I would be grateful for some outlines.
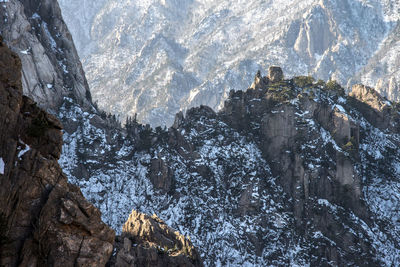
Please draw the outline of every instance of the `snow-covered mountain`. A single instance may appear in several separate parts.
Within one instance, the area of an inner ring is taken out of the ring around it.
[[[2,2],[0,10],[0,29],[6,43],[21,56],[23,78],[34,82],[24,82],[24,92],[46,105],[50,101],[56,108],[48,106],[62,122],[64,135],[63,153],[59,161],[70,182],[80,186],[86,198],[101,210],[103,220],[119,233],[132,208],[160,218],[189,238],[198,249],[206,266],[400,266],[400,219],[400,108],[398,103],[388,101],[372,89],[360,85],[353,87],[349,96],[336,82],[317,81],[305,76],[282,80],[283,74],[279,68],[272,68],[268,78],[257,73],[250,89],[224,92],[230,88],[224,85],[225,77],[237,89],[246,89],[254,79],[251,73],[264,65],[251,58],[240,65],[225,60],[232,71],[225,75],[215,69],[220,85],[209,84],[210,91],[190,91],[187,106],[196,104],[200,97],[207,96],[219,103],[226,99],[218,113],[206,106],[195,107],[177,115],[171,128],[152,128],[130,117],[123,128],[113,115],[101,111],[92,105],[80,64],[69,33],[63,22],[56,2],[49,0]],[[230,48],[229,35],[237,32],[237,27],[223,31],[224,19],[234,20],[230,12],[249,14],[241,19],[258,17],[260,22],[265,14],[254,2],[237,4],[248,9],[225,5],[226,13],[217,11],[224,3],[208,2],[204,10],[198,2],[171,2],[149,3],[142,1],[133,11],[129,5],[121,7],[121,2],[109,3],[107,10],[93,3],[93,7],[107,14],[119,6],[129,17],[141,16],[149,25],[167,27],[171,33],[198,31],[198,52],[201,58],[189,57],[174,63],[169,76],[178,85],[185,84],[186,72],[194,76],[193,82],[212,75],[207,64],[215,55],[215,66],[228,57],[224,51],[230,51],[232,60],[240,59],[238,42]],[[349,19],[345,27],[328,20],[341,33],[364,17],[375,18],[374,23],[363,20],[366,29],[358,32],[360,40],[367,44],[355,60],[365,59],[366,64],[374,65],[374,59],[366,56],[375,43],[378,51],[394,51],[389,40],[397,40],[390,22],[397,13],[376,2],[331,2],[314,6],[321,16],[338,17],[341,13],[331,13],[326,10],[339,10],[343,7],[354,8],[354,21]],[[276,21],[259,35],[257,40],[271,40],[270,28],[278,34],[279,14],[296,13],[290,9],[302,9],[306,15],[298,14],[301,21],[309,19],[308,24],[300,23],[298,33],[292,41],[293,47],[304,47],[301,51],[285,54],[283,44],[277,38],[266,58],[274,56],[276,61],[287,65],[291,57],[297,57],[299,65],[291,64],[290,73],[307,70],[304,58],[317,48],[313,42],[302,42],[314,31],[320,36],[327,31],[314,26],[316,16],[307,13],[312,3],[297,1],[297,6],[270,4]],[[162,65],[181,53],[191,52],[181,44],[190,41],[172,39],[165,34],[155,36],[142,52],[160,60],[154,68],[161,71],[153,78],[155,86],[166,76]],[[118,254],[130,257],[142,248],[135,237],[116,241],[114,249],[123,248]],[[210,34],[201,28],[190,30],[182,22],[190,10],[195,25],[202,25],[202,9],[214,20],[203,23],[209,27]],[[39,136],[49,130],[47,121],[39,118],[23,124],[16,129],[34,128]],[[14,148],[4,150],[7,155],[4,169],[7,174],[18,158]],[[16,104],[7,92],[2,99],[5,105],[26,106],[20,116],[33,117],[25,104]],[[173,103],[171,88],[168,84],[155,101]],[[86,8],[92,7],[83,1],[80,6],[86,7],[78,17],[83,21],[97,20]],[[345,42],[330,57],[342,63],[347,59],[341,51],[346,47]],[[126,49],[126,57],[119,62],[111,58],[102,66],[119,68],[122,60],[131,56]],[[145,220],[134,225],[137,219],[126,223],[137,230],[146,223],[146,229],[152,229]],[[103,45],[107,47],[113,39],[106,39],[109,28],[103,27]],[[141,7],[160,15],[158,23],[146,12],[140,13]],[[121,31],[119,44],[134,45]],[[55,79],[55,86],[34,86],[48,83],[46,73]],[[166,255],[170,249],[153,248],[156,255]],[[64,225],[72,223],[58,213],[51,218],[61,219]],[[244,52],[251,46],[261,50],[254,39],[252,45],[243,43]],[[151,53],[151,45],[164,48],[160,53]],[[351,69],[338,69],[334,75],[345,74]],[[4,112],[2,123],[7,126],[10,120]],[[41,233],[35,239],[34,245],[40,247]],[[173,16],[176,24],[162,24]],[[193,70],[183,67],[185,62],[192,62]],[[233,72],[252,77],[245,81]],[[366,43],[367,29],[372,32],[377,29]],[[87,49],[89,54],[98,49],[95,45]],[[84,209],[76,208],[80,216],[85,217]],[[213,86],[221,89],[221,95],[216,95]],[[2,135],[10,133],[5,127],[0,129]],[[259,6],[267,10],[268,5],[260,1]],[[201,54],[203,47],[208,47],[208,54]],[[24,220],[28,230],[35,227]],[[114,93],[116,87],[109,86],[107,90]],[[37,188],[48,191],[41,182]],[[334,42],[327,33],[327,44]],[[83,245],[73,251],[87,250]],[[130,26],[133,31],[145,28]],[[38,149],[49,149],[39,143]],[[146,71],[146,58],[141,63]],[[139,91],[138,99],[146,100]],[[29,197],[30,204],[39,202]],[[52,102],[51,94],[60,102]],[[0,84],[8,84],[8,77]],[[181,76],[173,72],[180,70]],[[36,165],[28,165],[36,170]]]
[[[60,4],[65,18],[77,45],[94,99],[101,108],[123,117],[137,113],[139,120],[154,125],[171,125],[176,111],[205,103],[215,109],[221,107],[230,90],[247,88],[255,72],[270,65],[281,65],[288,75],[312,75],[323,80],[334,79],[349,86],[360,81],[377,88],[394,100],[398,100],[399,62],[397,52],[400,46],[398,39],[399,2],[394,0],[298,0],[292,1],[282,0],[262,1],[258,0],[242,1],[149,0],[145,1],[127,0],[118,1],[104,0],[99,1],[85,0],[61,0]]]
[[[399,230],[400,146],[400,110],[398,104],[387,101],[372,89],[360,85],[353,87],[350,97],[334,82],[316,82],[307,77],[298,77],[286,80],[275,80],[257,75],[251,89],[244,91],[231,91],[221,111],[216,113],[206,105],[189,109],[185,116],[179,112],[172,127],[168,129],[152,129],[132,119],[127,120],[126,129],[102,124],[98,115],[85,112],[71,100],[66,101],[58,114],[64,124],[75,126],[65,130],[63,152],[60,164],[74,183],[78,184],[87,198],[101,209],[105,221],[119,232],[131,208],[150,214],[155,214],[189,238],[199,250],[206,266],[397,266],[400,262]]]

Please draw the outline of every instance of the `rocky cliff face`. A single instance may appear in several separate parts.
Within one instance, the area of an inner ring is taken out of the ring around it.
[[[129,0],[119,1],[61,0],[60,4],[64,15],[78,46],[94,99],[100,107],[124,118],[127,114],[133,116],[136,112],[140,121],[154,125],[171,125],[177,111],[204,104],[216,109],[221,108],[231,89],[238,90],[247,87],[257,69],[264,69],[273,64],[283,66],[289,76],[310,74],[320,80],[334,79],[350,88],[353,84],[361,82],[377,89],[393,100],[398,100],[399,63],[397,59],[399,48],[398,35],[399,2],[394,0],[316,0],[298,1],[276,0],[264,2],[256,0],[233,4],[229,1],[134,1]],[[119,92],[110,94],[109,88],[114,88]]]
[[[21,59],[22,65],[22,82],[24,94],[30,97],[37,102],[39,106],[55,113],[62,102],[65,96],[72,97],[82,105],[89,106],[91,102],[91,98],[89,88],[83,72],[82,67],[70,34],[62,18],[60,9],[58,5],[57,1],[45,0],[39,0],[31,1],[20,0],[16,1],[2,1],[0,8],[0,35],[2,35],[5,42]]]
[[[160,219],[156,215],[150,216],[137,212],[133,210],[123,227],[123,233],[116,245],[118,253],[113,264],[118,267],[139,266],[180,266],[184,267],[199,266],[203,266],[200,258],[196,250],[189,240],[178,232],[169,227]]]
[[[59,163],[73,183],[80,186],[85,196],[102,211],[102,219],[122,235],[114,259],[122,264],[159,264],[191,261],[193,255],[179,249],[190,246],[158,219],[139,214],[132,215],[130,221],[138,222],[131,227],[128,221],[124,234],[121,230],[132,208],[147,214],[154,214],[185,236],[189,236],[207,266],[287,265],[338,266],[395,266],[400,264],[399,241],[400,136],[398,104],[388,101],[371,88],[355,85],[350,96],[335,82],[317,82],[306,76],[287,79],[279,68],[273,68],[267,77],[258,72],[251,87],[245,91],[229,91],[230,87],[221,87],[228,97],[219,113],[203,105],[178,114],[172,127],[153,129],[130,117],[124,130],[113,117],[87,106],[83,94],[65,94],[56,115],[64,124],[64,142]],[[21,96],[21,86],[18,82],[18,68],[8,69],[2,66],[4,73],[1,83],[20,90],[5,90],[1,98],[3,113],[1,129],[13,129],[1,132],[0,169],[1,196],[7,196],[0,206],[2,230],[1,257],[7,265],[36,261],[38,265],[53,264],[74,265],[61,254],[68,250],[77,265],[105,264],[105,254],[110,253],[111,231],[99,221],[100,214],[84,199],[75,186],[68,185],[56,162],[61,149],[61,126],[54,117],[42,112],[27,98]],[[293,25],[294,37],[286,40],[300,49],[302,59],[332,44],[337,30],[324,34],[324,44],[320,46],[307,37],[311,34],[324,32],[328,27],[315,22],[316,17],[309,15],[305,24]],[[219,36],[220,30],[212,28],[214,21],[233,21],[229,7],[215,4],[207,21],[198,12],[193,21],[211,28],[200,28],[196,38],[212,44],[208,31]],[[34,15],[28,15],[50,24],[50,14],[35,15],[35,7],[43,5],[46,11],[57,12],[50,2],[28,2],[15,1],[2,3],[2,15],[23,14],[21,4]],[[154,36],[147,49],[141,50],[159,59],[186,51],[166,37]],[[152,26],[151,14],[165,14],[181,18],[180,13],[169,13],[176,9],[175,2],[166,1],[156,5],[147,5],[153,12],[142,14]],[[368,24],[367,31],[387,25],[373,12],[376,7],[353,2],[363,7],[357,16],[376,17],[376,24]],[[24,38],[9,39],[11,29],[18,28],[19,19],[13,18],[3,25],[14,25],[1,32],[7,36],[7,42],[17,48]],[[327,4],[340,3],[336,11],[346,6],[347,1],[323,2],[313,9],[323,18],[334,16],[328,12]],[[189,56],[188,61],[197,62],[195,70],[203,78],[207,76],[207,62]],[[237,73],[248,73],[260,65],[240,61]],[[213,58],[211,52],[223,51],[216,41],[206,54],[199,52],[202,60]],[[233,71],[219,77],[239,87],[240,81]],[[31,31],[44,28],[28,42],[44,37],[45,27],[41,21]],[[177,244],[179,259],[170,257],[171,243]],[[165,47],[166,54],[151,54],[151,47]],[[261,6],[251,3],[258,8],[254,17],[268,15]],[[287,5],[273,7],[271,13],[280,14],[276,10],[290,11]],[[186,84],[182,76],[176,75],[171,80],[177,84]],[[332,50],[339,60],[344,43]],[[135,44],[121,34],[120,45]],[[301,1],[298,6],[305,12],[310,3]],[[57,57],[50,56],[52,66],[60,66]],[[149,236],[138,234],[139,228],[149,230]],[[154,82],[167,75],[150,72],[154,74]],[[57,43],[59,37],[49,29],[50,35]],[[211,100],[219,97],[210,89]],[[91,254],[93,250],[105,251],[100,255]],[[125,5],[128,17],[135,17]],[[6,62],[18,62],[13,55]],[[147,102],[145,95],[139,98],[142,104]],[[225,62],[227,58],[220,58],[214,64]],[[265,40],[275,38],[265,32]],[[248,47],[260,43],[258,37]],[[193,90],[193,98],[203,95]],[[20,12],[3,13],[11,8]],[[186,11],[191,1],[181,6]],[[162,255],[155,259],[154,249]],[[177,26],[167,28],[187,31]],[[374,42],[382,37],[380,31]]]
[[[122,239],[125,245],[121,247],[118,241],[115,245],[116,260],[109,262],[114,243],[115,232],[101,221],[99,210],[86,200],[78,187],[68,182],[57,161],[60,157],[63,142],[62,137],[62,126],[58,119],[39,108],[34,101],[23,95],[21,79],[21,62],[17,55],[9,50],[0,37],[0,114],[0,196],[0,266],[105,266],[107,262],[109,266],[202,266],[201,259],[191,242],[157,218],[133,212],[124,226]]]
[[[132,208],[148,214],[154,214],[186,236],[190,236],[206,265],[286,265],[339,266],[352,264],[356,266],[382,265],[389,266],[399,264],[398,227],[398,215],[400,176],[400,112],[398,104],[389,101],[370,88],[358,85],[353,87],[351,94],[347,95],[342,87],[334,81],[323,82],[304,75],[285,80],[281,68],[271,68],[268,77],[257,73],[251,88],[245,91],[231,91],[221,111],[217,113],[208,107],[202,106],[177,114],[173,127],[153,129],[129,118],[125,131],[113,131],[95,124],[94,116],[84,112],[72,102],[62,107],[59,116],[65,121],[75,121],[76,127],[65,134],[64,154],[59,161],[73,181],[81,187],[85,195],[102,210],[104,220],[118,230],[124,223],[124,217]],[[86,173],[84,180],[75,174]]]
[[[69,184],[57,161],[60,157],[63,143],[62,130],[67,133],[76,132],[81,125],[74,120],[63,120],[63,126],[58,119],[38,107],[36,102],[22,94],[26,94],[38,101],[40,105],[53,113],[69,105],[68,112],[72,112],[75,105],[80,108],[80,113],[91,117],[90,123],[83,126],[86,130],[91,124],[106,130],[108,136],[116,134],[124,136],[125,132],[113,116],[107,115],[93,107],[85,78],[70,35],[62,19],[57,2],[51,1],[2,1],[0,16],[4,22],[0,26],[1,33],[6,39],[0,41],[0,142],[0,266],[105,266],[113,251],[114,231],[101,221],[99,211],[85,199],[77,186]],[[143,228],[140,221],[129,220],[129,225],[150,230],[144,233],[129,233],[128,241],[135,236],[138,243],[139,238],[150,240],[152,249],[148,249],[147,240],[136,249],[125,250],[116,243],[115,251],[125,259],[131,259],[130,263],[119,260],[116,266],[153,266],[157,262],[163,266],[201,266],[201,262],[196,251],[190,242],[160,221],[146,217],[147,223]],[[73,173],[83,179],[89,174],[83,166]],[[171,238],[174,242],[171,247],[174,251],[163,251],[166,238]],[[96,140],[91,140],[92,149],[96,149]],[[6,47],[5,42],[12,47],[13,53]],[[149,231],[154,227],[158,227],[156,232]],[[127,213],[120,218],[125,219]]]
[[[0,239],[0,265],[5,266],[104,266],[112,252],[114,239],[114,232],[100,220],[100,211],[86,200],[77,186],[69,184],[57,161],[60,156],[62,145],[62,126],[56,118],[37,107],[35,102],[22,95],[21,70],[21,62],[16,54],[12,53],[0,39],[0,130],[0,214],[0,222],[1,226]]]

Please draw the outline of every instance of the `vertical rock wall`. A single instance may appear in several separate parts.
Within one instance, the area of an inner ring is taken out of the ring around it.
[[[57,161],[60,157],[62,145],[62,126],[58,120],[38,107],[34,101],[22,95],[21,70],[21,62],[16,54],[10,51],[0,39],[0,160],[1,164],[0,177],[0,266],[104,266],[112,253],[114,238],[114,232],[100,220],[100,212],[84,198],[79,188],[68,183]]]

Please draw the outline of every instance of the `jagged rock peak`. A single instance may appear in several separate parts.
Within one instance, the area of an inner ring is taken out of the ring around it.
[[[184,119],[184,116],[182,111],[178,112],[175,116],[175,120],[173,125],[172,126],[172,127],[177,129],[182,123]]]
[[[396,131],[397,124],[396,122],[399,118],[399,113],[395,113],[398,107],[396,103],[392,103],[382,96],[374,89],[363,85],[359,84],[353,86],[349,96],[354,98],[358,104],[358,108],[362,113],[368,121],[369,121],[376,127],[383,129],[392,128],[392,130]]]
[[[168,226],[159,218],[155,214],[151,216],[133,210],[123,227],[123,246],[119,251],[114,265],[119,267],[126,266],[183,266],[204,266],[197,251],[190,241],[190,240]]]
[[[275,66],[270,66],[268,69],[268,74],[266,77],[262,77],[260,70],[258,70],[254,78],[254,80],[251,86],[249,87],[252,89],[258,89],[265,88],[268,84],[270,82],[274,83],[282,81],[284,79],[284,75],[282,70],[281,67]]]
[[[260,70],[258,70],[254,78],[254,80],[251,86],[249,87],[252,89],[259,89],[265,87],[268,83],[269,79],[266,77],[262,77]]]
[[[116,138],[89,124],[90,114],[76,133],[71,131],[70,140],[66,139],[64,165],[87,194],[105,213],[104,218],[118,230],[126,222],[121,220],[134,208],[149,214],[157,213],[164,221],[191,236],[207,266],[347,266],[397,266],[400,262],[398,243],[398,198],[386,198],[398,195],[400,166],[399,141],[400,111],[394,103],[389,117],[390,128],[384,128],[385,116],[376,116],[374,109],[353,97],[348,96],[340,85],[332,80],[324,82],[305,75],[274,82],[269,81],[255,90],[231,91],[223,109],[216,113],[205,107],[189,109],[185,117],[181,112],[177,117],[177,124],[167,130],[152,131],[136,122],[131,126],[139,132],[128,138]],[[125,242],[125,251],[118,253],[122,266],[137,264],[136,259],[146,255],[157,263],[163,264],[162,259],[156,258],[157,244],[153,246],[152,252],[143,248],[153,241],[143,238],[140,242],[131,237],[124,236],[116,242],[118,252]],[[88,176],[85,180],[74,174],[81,166],[73,164],[70,159],[79,157],[76,151],[84,151]],[[131,226],[154,231],[157,220],[138,221]],[[73,119],[86,116],[78,109],[73,115],[66,109],[63,115]],[[89,143],[97,139],[100,144],[94,151]],[[147,149],[137,149],[145,144]],[[383,124],[377,128],[372,124]]]
[[[101,221],[99,210],[86,200],[77,186],[69,184],[57,161],[60,155],[62,143],[61,125],[59,121],[36,106],[32,100],[22,95],[21,68],[21,62],[17,55],[9,50],[0,39],[0,199],[0,266],[104,266],[112,252],[115,232]]]
[[[352,76],[355,83],[362,82],[374,86],[381,77],[384,81],[380,87],[385,88],[390,84],[388,95],[399,97],[396,93],[400,76],[398,54],[400,25],[397,21],[399,16],[400,4],[399,0],[378,0],[358,1],[336,0],[292,0],[231,2],[212,0],[202,3],[198,1],[140,1],[123,0],[116,2],[101,0],[60,0],[64,15],[77,42],[78,49],[84,61],[85,68],[94,98],[99,101],[99,106],[124,116],[138,113],[138,120],[155,126],[161,124],[172,125],[175,113],[204,103],[215,109],[221,106],[230,90],[247,87],[253,73],[272,64],[278,64],[284,68],[286,75],[306,75],[310,73],[319,79],[327,80],[332,77],[345,85]],[[236,21],[240,32],[226,35],[232,28],[232,21]],[[163,74],[158,80],[153,78],[160,73],[171,73],[171,77]],[[117,94],[109,91],[110,86],[121,91]],[[125,58],[126,54],[137,55],[137,59]],[[152,63],[157,57],[157,67]],[[229,49],[222,48],[229,43]],[[353,76],[360,71],[358,77]],[[160,48],[163,53],[159,55]]]
[[[384,97],[379,94],[376,90],[370,87],[361,84],[357,84],[352,87],[351,93],[350,91],[349,96],[353,96],[354,97],[360,101],[365,103],[367,104],[378,111],[381,111],[391,105],[389,101]]]

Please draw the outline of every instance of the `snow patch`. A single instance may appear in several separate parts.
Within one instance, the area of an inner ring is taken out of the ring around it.
[[[20,53],[25,55],[29,55],[30,53],[29,52],[30,48],[29,48],[25,50],[21,50]]]
[[[340,112],[346,114],[346,111],[343,106],[339,105],[335,104],[337,105],[333,105],[332,109],[333,109],[337,108]]]
[[[0,174],[4,175],[5,165],[5,164],[2,157],[0,157]]]
[[[32,16],[32,19],[40,19],[41,17],[36,13],[35,12]]]
[[[347,101],[345,98],[341,97],[338,98],[338,103],[345,104]]]
[[[18,158],[21,159],[21,158],[24,154],[30,150],[30,147],[21,140],[18,141],[23,144],[25,147],[25,148],[18,153]]]
[[[48,38],[50,45],[53,50],[54,51],[55,51],[57,46],[56,42],[52,36],[48,28],[47,23],[43,21],[42,23],[43,27],[44,30]]]

